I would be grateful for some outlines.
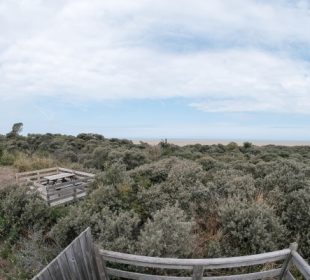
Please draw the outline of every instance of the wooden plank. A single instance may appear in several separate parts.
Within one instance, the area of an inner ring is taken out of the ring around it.
[[[57,168],[55,167],[51,167],[53,168],[48,168],[44,169],[36,170],[24,172],[19,172],[15,174],[19,177],[24,176],[26,176],[30,174],[35,174],[39,171],[41,173],[55,171],[57,172]]]
[[[95,174],[85,172],[79,171],[74,170],[65,168],[59,168],[59,171],[66,172],[71,172],[77,175],[78,175],[94,178],[95,176]]]
[[[89,273],[91,268],[87,267],[88,262],[86,260],[87,255],[83,254],[88,249],[88,254],[90,258],[90,262],[95,260],[91,260],[93,252],[92,251],[91,243],[85,243],[83,251],[81,244],[79,240],[85,238],[87,231],[84,231],[68,246],[46,267],[36,276],[32,279],[39,280],[70,280],[74,279],[79,280],[89,279],[96,280],[101,280],[97,277],[92,277],[92,274],[96,276],[95,272],[90,274]],[[88,229],[88,230],[90,234],[90,230]],[[89,248],[86,246],[90,246]]]
[[[191,277],[186,277],[168,276],[154,275],[138,273],[109,268],[107,268],[107,271],[109,275],[122,278],[140,280],[176,280],[190,280],[193,278]],[[255,280],[267,278],[277,277],[280,275],[281,269],[275,269],[271,270],[259,272],[246,274],[233,275],[227,276],[204,277],[201,279],[206,280]]]
[[[152,280],[150,279],[159,280],[189,280],[193,278],[191,277],[168,276],[157,275],[145,274],[127,271],[120,270],[111,268],[106,268],[109,275],[117,277],[129,279],[144,280]],[[203,277],[202,280],[255,280],[267,278],[277,277],[280,275],[281,269],[272,269],[272,270],[256,272],[254,273],[242,274],[225,276]],[[201,269],[200,268],[196,270],[199,271],[200,276]]]
[[[285,280],[295,280],[295,277],[292,275],[290,271],[287,271],[286,275],[284,277]]]
[[[76,176],[72,173],[60,173],[58,174],[46,176],[42,177],[45,179],[50,181],[63,179],[68,178],[72,178],[70,177]]]
[[[194,265],[193,270],[192,280],[201,280],[203,276],[204,267],[202,266],[195,266]]]
[[[76,241],[72,243],[72,247],[74,256],[76,260],[77,266],[77,267],[82,278],[83,279],[88,279],[89,275],[88,276],[88,271],[86,267],[85,257],[81,248],[79,240],[77,240]]]
[[[96,259],[94,253],[93,242],[91,234],[90,228],[86,228],[88,229],[85,232],[85,243],[88,249],[89,247],[90,251],[90,254],[89,252],[90,258],[90,262],[91,260],[93,270],[95,275],[95,278],[93,279],[97,279],[100,280],[100,273]]]
[[[48,270],[51,276],[51,279],[55,280],[64,278],[62,276],[62,274],[58,264],[57,259],[55,259],[49,264],[48,269]]]
[[[225,258],[203,259],[185,259],[165,258],[161,258],[142,256],[121,253],[104,250],[100,249],[100,254],[104,260],[119,263],[130,264],[130,265],[150,267],[164,268],[185,269],[192,269],[193,266],[202,266],[209,269],[231,268],[234,267],[249,266],[271,262],[282,260],[286,258],[290,254],[290,249],[286,249],[278,251],[254,255],[238,257]]]
[[[52,185],[46,185],[48,191],[51,190],[51,191],[56,189],[60,189],[64,187],[75,186],[81,186],[81,184],[90,182],[86,180],[78,180],[76,181],[65,182],[61,183]],[[84,185],[87,186],[87,184]]]
[[[77,279],[83,279],[81,276],[80,271],[79,271],[76,257],[74,254],[72,246],[73,241],[68,248],[64,251],[64,253],[66,256],[68,263],[69,268],[72,278]]]
[[[62,280],[72,280],[71,275],[68,263],[68,261],[64,253],[62,253],[56,258],[58,263],[63,276]]]
[[[271,270],[270,270],[258,272],[246,274],[233,275],[225,276],[205,277],[203,277],[203,280],[254,280],[270,278],[279,277],[280,273],[281,273],[281,269],[273,269]]]
[[[284,277],[287,273],[287,270],[288,272],[291,265],[292,253],[293,251],[297,251],[298,246],[297,243],[292,243],[289,248],[291,251],[291,252],[288,256],[286,260],[284,262],[282,266],[282,270],[279,278],[280,280],[284,278]]]
[[[49,266],[47,266],[33,278],[31,279],[34,280],[51,280],[50,275],[48,269]]]
[[[77,186],[71,185],[66,186],[68,187],[63,187],[62,189],[56,190],[48,190],[47,194],[51,196],[55,195],[59,195],[61,196],[62,194],[66,194],[70,192],[71,192],[72,194],[75,189],[78,190],[86,191],[85,187],[82,185],[75,185]]]
[[[51,197],[48,201],[51,203],[52,203],[62,200],[69,198],[71,198],[73,201],[74,197],[74,194],[72,193],[65,195],[61,195],[60,197],[52,198]],[[77,194],[77,198],[79,198],[79,195],[84,194],[86,195],[86,192],[83,190],[79,191],[76,194]]]
[[[73,197],[72,196],[67,198],[61,199],[52,203],[49,203],[51,207],[52,207],[66,203],[74,202],[73,201]],[[79,195],[78,198],[79,199],[80,199],[86,196],[86,193],[83,193]]]
[[[126,271],[119,270],[117,269],[107,268],[107,273],[112,276],[122,278],[138,280],[190,280],[193,278],[191,277],[186,277],[168,276],[154,275],[148,274],[144,274]]]
[[[293,251],[292,254],[293,257],[292,260],[293,263],[301,273],[307,280],[310,279],[310,267],[306,262],[297,252]]]
[[[38,277],[39,280],[51,280],[50,275],[48,269],[46,269],[46,271],[40,275]]]
[[[25,176],[20,178],[19,177],[19,182],[21,182],[34,181],[34,180],[38,181],[38,178],[41,178],[43,174],[42,173],[39,177],[38,174],[36,174],[34,175]],[[45,175],[52,175],[56,173],[54,172],[48,172],[50,173],[46,173]]]
[[[100,277],[100,279],[105,280],[109,280],[109,276],[106,269],[106,264],[102,259],[100,256],[98,247],[94,244],[93,243],[93,248],[95,256],[96,262],[98,269]]]
[[[88,270],[89,279],[96,279],[94,264],[92,261],[92,255],[91,257],[92,252],[91,248],[88,245],[86,239],[86,233],[84,233],[79,239],[81,249],[85,258],[86,266],[87,272]]]

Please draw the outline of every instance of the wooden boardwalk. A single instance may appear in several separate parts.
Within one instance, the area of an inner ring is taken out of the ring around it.
[[[29,184],[31,188],[39,193],[42,198],[46,201],[49,206],[54,206],[74,201],[83,197],[87,195],[87,188],[89,184],[93,181],[95,176],[94,174],[59,167],[55,167],[46,169],[36,170],[28,172],[16,173],[16,182],[20,184]]]
[[[292,244],[288,249],[255,255],[226,258],[202,259],[185,259],[149,257],[115,252],[99,249],[93,244],[90,229],[88,228],[83,232],[58,256],[43,270],[39,274],[32,279],[35,280],[67,280],[71,279],[78,280],[109,280],[111,277],[120,279],[151,280],[245,280],[268,279],[279,279],[292,280],[296,279],[291,272],[293,267],[299,271],[305,280],[310,280],[310,267],[302,257],[297,253],[297,243]],[[108,267],[106,264],[113,264],[111,263],[121,264],[121,266],[128,265],[131,267],[154,268],[162,270],[176,270],[191,271],[191,276],[182,276],[165,275],[159,275],[140,273]],[[250,273],[234,275],[216,276],[210,276],[209,271],[233,268],[248,267],[259,265],[275,264],[281,262],[278,268],[268,269]]]

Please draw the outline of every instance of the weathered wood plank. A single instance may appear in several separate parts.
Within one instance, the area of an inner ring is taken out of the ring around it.
[[[60,166],[59,171],[66,172],[71,172],[77,175],[79,175],[88,177],[92,177],[92,178],[96,176],[94,174],[80,171],[72,170],[73,169],[61,168]]]
[[[49,264],[48,268],[49,274],[50,272],[51,277],[53,280],[62,279],[62,274],[60,268],[56,259],[55,259]]]
[[[93,244],[93,248],[95,255],[95,257],[99,273],[100,277],[100,279],[105,280],[109,280],[109,277],[106,268],[106,264],[102,259],[100,256],[99,251],[99,250],[95,244]]]
[[[76,259],[77,260],[78,268],[80,273],[83,278],[83,279],[87,279],[88,275],[88,271],[86,267],[86,263],[85,259],[86,257],[83,252],[81,248],[80,243],[81,242],[77,241],[72,244],[73,251]]]
[[[290,271],[287,271],[286,275],[284,277],[285,280],[295,280],[295,277],[292,275]]]
[[[293,251],[297,251],[298,246],[297,243],[292,243],[289,248],[291,251],[291,252],[288,256],[286,260],[284,262],[282,266],[282,271],[281,271],[279,279],[280,279],[280,280],[284,278],[289,270],[289,269],[291,265],[292,253]]]
[[[271,262],[283,260],[289,255],[291,249],[284,249],[284,250],[254,255],[237,257],[225,258],[203,259],[185,259],[163,258],[151,257],[134,255],[115,252],[104,250],[100,250],[100,254],[104,260],[119,263],[130,264],[130,265],[150,267],[163,268],[186,269],[192,269],[193,266],[202,266],[209,269],[231,268],[236,267],[249,266]]]
[[[35,280],[73,280],[71,279],[80,280],[90,279],[93,280],[101,280],[97,271],[94,251],[92,245],[92,240],[88,240],[88,236],[91,238],[90,230],[89,228],[83,232],[68,246],[46,267],[39,274],[32,279]]]
[[[107,273],[112,276],[117,277],[129,279],[140,280],[190,280],[193,278],[191,277],[183,277],[171,276],[167,276],[151,275],[138,273],[126,271],[119,270],[117,269],[107,268]]]
[[[48,168],[37,170],[30,171],[24,172],[20,172],[15,174],[19,177],[26,176],[28,175],[35,174],[39,171],[41,173],[55,171],[57,172],[57,167],[51,167],[53,168]]]
[[[203,280],[253,280],[264,279],[268,278],[268,279],[276,277],[280,277],[279,276],[281,272],[281,269],[271,269],[273,270],[262,271],[253,273],[234,275],[223,276],[207,277],[203,277]]]
[[[56,259],[59,265],[60,269],[62,272],[63,278],[61,279],[65,280],[69,280],[71,279],[71,275],[69,267],[67,258],[66,258],[65,254],[61,253]]]
[[[107,268],[107,271],[109,275],[128,279],[143,280],[152,280],[150,279],[159,280],[189,280],[193,278],[191,277],[186,277],[168,276],[154,275],[138,273],[109,268]],[[255,280],[267,278],[277,277],[280,275],[281,269],[275,269],[266,271],[259,272],[246,274],[232,275],[226,276],[204,277],[201,279],[206,280]]]
[[[78,266],[77,262],[76,257],[74,254],[72,246],[73,243],[72,242],[68,248],[64,251],[64,253],[67,259],[70,272],[72,278],[77,279],[83,279],[78,268]]]
[[[73,197],[71,196],[67,198],[64,198],[63,200],[63,198],[52,203],[49,203],[47,200],[47,204],[48,202],[51,207],[52,207],[66,203],[70,203],[73,202]],[[86,196],[86,193],[82,193],[78,195],[78,199],[80,199]]]
[[[203,276],[204,267],[202,266],[195,266],[194,265],[193,270],[192,280],[201,280]]]
[[[96,279],[96,277],[94,265],[92,261],[92,255],[91,257],[92,252],[91,248],[88,245],[86,239],[86,234],[83,234],[79,240],[81,249],[85,258],[86,266],[87,272],[88,270],[88,275],[92,277],[92,279]]]
[[[64,172],[63,173],[53,174],[55,175],[50,175],[46,176],[46,174],[43,178],[50,181],[54,180],[58,180],[68,178],[70,178],[74,176],[74,173],[70,173]]]
[[[293,257],[292,260],[293,263],[302,274],[307,280],[310,279],[310,267],[306,262],[297,252],[293,251],[292,254]]]
[[[94,279],[101,279],[100,277],[100,273],[94,252],[93,247],[93,242],[90,229],[89,227],[88,230],[85,231],[85,240],[87,248],[89,248],[91,249],[90,253],[91,263],[93,264],[93,268],[95,273],[96,278]]]

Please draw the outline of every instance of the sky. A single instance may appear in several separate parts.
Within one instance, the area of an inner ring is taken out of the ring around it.
[[[100,133],[107,137],[142,139],[155,138],[265,140],[297,140],[310,141],[310,0],[190,0],[52,0],[0,0],[0,134],[7,133],[15,122],[24,122],[23,134],[52,132],[74,135],[83,132]]]

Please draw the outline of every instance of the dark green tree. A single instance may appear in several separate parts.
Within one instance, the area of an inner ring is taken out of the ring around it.
[[[21,132],[23,128],[23,123],[19,122],[20,123],[14,123],[12,127],[12,129],[7,135],[8,138],[11,138],[19,136],[19,135]]]

